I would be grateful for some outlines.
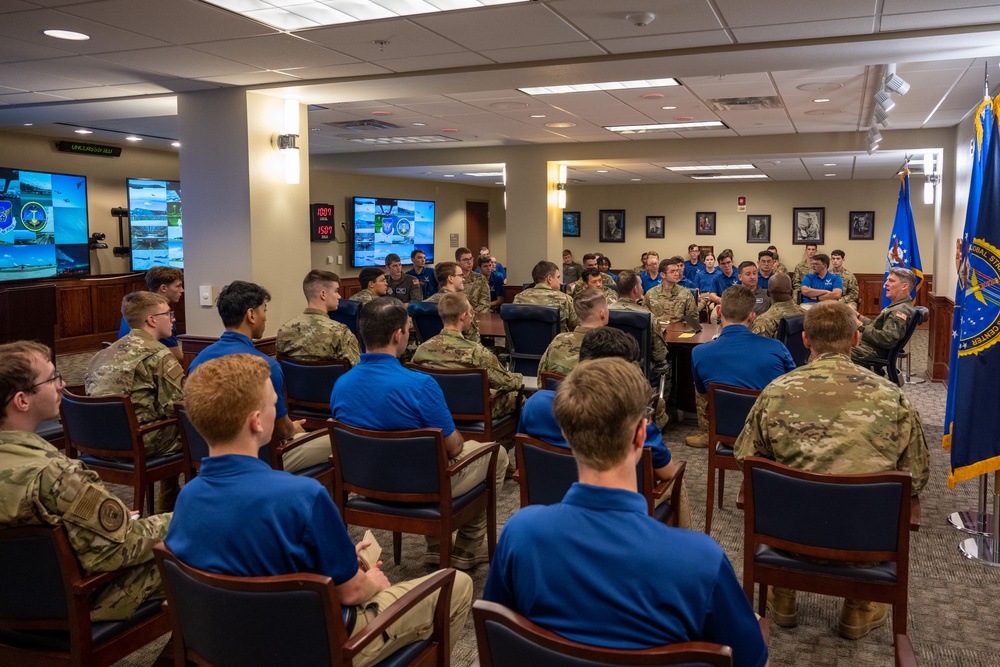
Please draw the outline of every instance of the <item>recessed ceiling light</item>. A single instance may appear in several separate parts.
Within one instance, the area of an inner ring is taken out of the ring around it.
[[[836,166],[836,163],[823,163],[823,165],[821,166],[828,167]]]
[[[818,98],[813,100],[814,103],[825,103],[830,102],[830,98]]]
[[[181,146],[180,142],[176,142],[176,141],[169,144],[173,147],[177,148],[181,147]]]
[[[576,126],[576,124],[571,122],[552,122],[544,123],[545,127],[552,128],[562,129],[563,128],[571,128]]]
[[[529,118],[538,119],[544,118],[547,116],[544,114],[532,114]]]
[[[670,78],[659,79],[589,83],[543,87],[519,88],[518,90],[529,95],[542,95],[616,90],[674,86],[680,85],[676,79]]]
[[[126,140],[132,142],[137,142],[142,141],[142,137],[133,136],[130,136],[126,137]]]
[[[84,135],[93,133],[92,131],[85,129],[78,129],[73,132]]]
[[[472,177],[498,177],[504,174],[501,172],[464,172],[464,175]]]
[[[661,109],[664,110],[674,110],[678,107],[674,106],[662,106]]]
[[[745,170],[756,169],[753,164],[745,163],[747,164],[733,164],[711,165],[694,165],[674,167],[666,167],[667,170],[678,172],[695,171],[700,171],[741,170]]]
[[[716,120],[714,121],[690,121],[669,123],[614,126],[605,126],[604,129],[611,131],[625,134],[650,132],[668,130],[711,128],[726,128],[727,126],[721,121]]]
[[[642,180],[639,178],[631,178],[630,180],[634,182],[637,182]]]
[[[650,94],[646,94],[642,95],[642,99],[662,99],[664,95],[657,93],[648,93]]]
[[[423,122],[412,122],[411,125],[414,126],[424,126],[427,124]]]
[[[826,177],[834,177],[837,175],[834,173],[827,173],[823,175]]]
[[[596,173],[608,173],[608,170],[603,170],[604,169],[600,170],[596,170]]]
[[[74,31],[57,29],[49,29],[41,31],[47,36],[58,39],[78,41],[90,40],[90,36],[86,34]]]
[[[456,176],[453,174],[444,174],[443,176],[446,178],[453,178]]]
[[[22,124],[24,125],[22,126],[33,126],[33,123],[27,122]]]
[[[731,180],[754,179],[765,179],[769,177],[764,174],[715,174],[717,175],[702,176],[696,175],[690,176],[694,180]]]

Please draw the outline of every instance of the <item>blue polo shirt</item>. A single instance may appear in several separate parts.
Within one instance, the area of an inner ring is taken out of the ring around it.
[[[435,277],[435,271],[430,267],[425,265],[421,272],[417,273],[415,269],[408,270],[405,274],[416,277],[420,283],[424,299],[425,299],[438,291],[439,287]]]
[[[569,449],[569,445],[565,440],[554,415],[553,404],[555,392],[550,390],[538,390],[523,405],[518,428],[518,432],[526,434],[544,441],[549,444]],[[664,443],[661,432],[651,419],[647,425],[645,446],[651,449],[653,468],[662,468],[671,462],[671,454]]]
[[[662,277],[658,272],[655,276],[655,278],[650,278],[647,272],[644,270],[639,274],[644,292],[646,292],[660,285],[662,281]]]
[[[547,629],[574,641],[620,649],[639,649],[690,641],[705,641],[731,646],[735,666],[758,667],[766,663],[768,654],[754,614],[720,545],[702,533],[669,527],[648,516],[645,498],[635,492],[575,483],[558,505],[524,507],[508,520],[500,536],[482,597],[510,608]]]
[[[802,286],[814,289],[824,290],[843,289],[843,282],[840,276],[832,272],[828,272],[822,279],[818,274],[814,273],[805,275],[802,280]],[[802,303],[818,303],[819,299],[803,296]]]
[[[753,334],[744,324],[735,324],[724,326],[716,340],[695,346],[692,352],[692,371],[696,392],[706,395],[710,382],[758,390],[762,390],[774,379],[796,368],[790,353],[782,341]]]
[[[188,368],[188,376],[192,374],[198,366],[206,361],[229,355],[243,353],[251,354],[263,358],[269,365],[272,384],[277,395],[276,410],[276,418],[280,419],[288,415],[284,392],[284,379],[280,364],[273,358],[256,349],[251,339],[245,335],[232,331],[225,331],[218,341],[207,347],[198,354]]]
[[[490,292],[490,300],[493,301],[503,296],[505,287],[504,282],[504,277],[499,274],[498,271],[493,271],[487,279]]]
[[[395,356],[383,353],[363,353],[358,364],[337,380],[331,395],[330,408],[334,418],[350,426],[372,430],[403,430],[428,427],[441,428],[443,436],[448,437],[456,430],[441,388],[433,378],[428,375],[404,368]]]
[[[171,336],[165,338],[159,339],[160,343],[169,348],[173,348],[178,347],[179,343],[178,344],[176,329],[176,323],[175,320],[172,324]],[[118,339],[120,339],[129,333],[131,329],[124,317],[122,317],[118,333]]]
[[[715,279],[721,274],[721,270],[716,268],[711,272],[704,270],[696,276],[696,284],[699,290],[700,294],[704,295],[715,291]]]
[[[700,273],[704,272],[706,268],[705,262],[699,260],[699,261],[693,264],[688,259],[684,264],[684,277],[692,282],[696,282],[696,276]]]
[[[728,278],[721,269],[717,269],[715,273],[714,287],[712,291],[719,296],[730,286],[741,284],[738,273],[734,268],[732,275]]]

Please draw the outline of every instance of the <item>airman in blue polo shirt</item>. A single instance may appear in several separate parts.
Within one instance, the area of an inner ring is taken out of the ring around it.
[[[817,303],[821,301],[831,300],[835,301],[840,299],[843,291],[843,281],[839,275],[829,272],[830,260],[829,256],[825,254],[815,254],[811,260],[814,273],[805,275],[802,280],[801,292],[803,303]]]

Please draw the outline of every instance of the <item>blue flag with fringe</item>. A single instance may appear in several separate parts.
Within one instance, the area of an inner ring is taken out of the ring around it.
[[[911,298],[915,298],[916,294],[923,282],[923,275],[912,209],[910,205],[909,186],[909,170],[905,169],[900,178],[901,181],[895,218],[889,242],[886,258],[886,265],[882,293],[882,309],[886,308],[890,303],[885,291],[884,282],[888,277],[890,268],[898,267],[910,270],[917,277],[911,292]]]

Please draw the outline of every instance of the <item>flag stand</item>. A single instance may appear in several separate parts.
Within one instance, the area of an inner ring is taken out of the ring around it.
[[[967,538],[958,544],[959,551],[969,559],[977,561],[981,564],[993,567],[1000,567],[1000,546],[997,541],[997,537],[1000,533],[1000,495],[993,493],[993,512],[989,528],[991,532],[987,534],[977,534]],[[980,489],[983,493],[981,497],[985,506],[985,492],[989,492],[986,486],[986,475],[983,475]],[[980,511],[979,516],[985,518],[985,511]]]
[[[980,475],[978,510],[957,511],[948,516],[948,522],[957,530],[974,535],[993,535],[993,515],[987,513],[988,475]]]

